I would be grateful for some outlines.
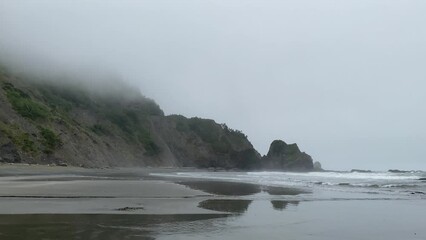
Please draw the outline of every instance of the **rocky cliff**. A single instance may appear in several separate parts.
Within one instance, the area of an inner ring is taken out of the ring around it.
[[[271,144],[267,155],[263,157],[262,162],[262,168],[272,170],[278,169],[282,170],[295,171],[306,171],[313,170],[314,167],[312,158],[307,153],[301,152],[297,144],[288,144],[281,140],[274,140]]]
[[[59,84],[55,81],[45,81],[17,78],[3,70],[0,73],[0,162],[50,164],[62,164],[91,167],[122,166],[161,166],[180,167],[256,169],[263,168],[282,170],[312,170],[312,159],[306,154],[301,152],[296,145],[288,145],[283,142],[274,142],[267,156],[262,158],[242,132],[228,128],[225,124],[219,124],[212,120],[197,118],[188,118],[178,115],[166,116],[156,103],[130,88],[122,87],[118,90],[89,88],[83,84]]]

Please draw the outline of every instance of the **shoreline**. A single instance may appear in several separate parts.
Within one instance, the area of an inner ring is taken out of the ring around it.
[[[28,239],[38,240],[63,238],[76,239],[110,240],[123,239],[148,240],[189,239],[258,239],[266,236],[272,239],[285,238],[307,240],[344,239],[353,240],[377,238],[392,240],[406,239],[411,240],[424,239],[426,235],[421,219],[426,213],[426,202],[423,195],[389,195],[360,192],[343,192],[317,188],[307,189],[291,186],[286,187],[269,185],[261,182],[254,183],[234,181],[222,177],[235,175],[224,172],[212,173],[218,179],[187,178],[177,175],[169,174],[183,169],[141,168],[97,169],[88,169],[68,167],[0,165],[0,238],[15,240]],[[150,173],[166,173],[165,176],[151,176]],[[198,176],[203,171],[188,170]],[[239,172],[235,176],[244,175]]]
[[[160,173],[173,172],[180,169],[149,169],[145,168],[129,169],[90,169],[46,166],[35,166],[10,165],[0,167],[0,214],[232,214],[232,212],[216,211],[206,208],[200,207],[199,204],[208,200],[228,198],[239,200],[247,196],[262,192],[275,195],[292,195],[302,193],[302,190],[273,187],[268,187],[256,184],[225,181],[214,181],[202,179],[169,178],[149,175],[153,172]]]

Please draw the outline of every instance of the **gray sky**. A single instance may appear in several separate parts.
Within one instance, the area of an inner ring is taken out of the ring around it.
[[[179,114],[211,118],[243,131],[262,155],[266,153],[270,143],[274,138],[297,143],[300,147],[329,169],[343,169],[360,168],[382,170],[393,168],[426,170],[425,148],[426,138],[426,0],[402,0],[293,0],[266,0],[252,1],[246,0],[142,1],[68,1],[62,0],[38,1],[0,0],[0,49],[22,54],[35,55],[64,66],[83,66],[113,72],[141,88],[143,94],[156,100],[167,114]]]

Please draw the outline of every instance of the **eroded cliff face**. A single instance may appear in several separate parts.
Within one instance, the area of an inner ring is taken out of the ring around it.
[[[222,124],[218,124],[212,120],[196,118],[187,118],[177,115],[173,115],[161,118],[155,118],[153,122],[156,130],[164,141],[172,154],[176,159],[180,166],[187,167],[194,167],[207,168],[211,167],[229,169],[235,168],[242,169],[252,169],[257,168],[260,159],[260,155],[253,147],[244,134],[239,131],[233,130]]]
[[[281,140],[274,140],[271,144],[267,155],[262,158],[262,168],[272,170],[300,171],[309,171],[314,169],[312,158],[307,153],[301,152],[297,144],[288,144]]]
[[[2,161],[11,162],[37,163],[41,164],[62,163],[95,167],[112,166],[120,166],[173,165],[174,163],[157,155],[148,132],[149,122],[146,116],[155,115],[162,115],[161,111],[144,113],[141,109],[145,110],[154,109],[155,106],[148,107],[144,105],[155,105],[146,99],[107,99],[84,92],[78,89],[70,89],[66,86],[53,86],[20,80],[3,74],[0,78],[0,148]]]
[[[91,167],[122,166],[154,166],[215,168],[226,168],[253,169],[259,166],[260,154],[256,151],[243,133],[229,128],[223,124],[218,124],[212,120],[196,118],[186,118],[178,115],[164,116],[163,112],[155,102],[130,89],[126,89],[108,94],[99,94],[99,91],[90,91],[75,85],[59,85],[52,82],[44,82],[18,79],[3,72],[0,75],[0,161],[15,163],[62,164]]]
[[[255,170],[263,169],[272,170],[308,171],[313,169],[312,159],[308,154],[301,152],[296,144],[287,144],[279,139],[273,142],[267,155],[262,158],[252,145],[245,134],[209,119],[189,118],[178,115],[165,116],[159,106],[152,100],[144,97],[137,91],[125,85],[121,86],[99,89],[88,86],[84,83],[73,82],[66,85],[66,81],[47,81],[17,78],[0,69],[0,162],[19,163],[54,164],[93,167],[124,166],[185,167]]]

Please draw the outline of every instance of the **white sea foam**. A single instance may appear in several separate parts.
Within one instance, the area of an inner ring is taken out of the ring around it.
[[[370,173],[350,172],[313,172],[303,173],[281,172],[249,172],[248,175],[263,176],[281,176],[304,177],[327,178],[332,178],[355,179],[366,179],[389,180],[403,180],[407,179],[416,180],[420,178],[422,174],[402,173],[377,172]]]
[[[305,173],[283,172],[267,172],[262,172],[187,172],[152,174],[159,176],[168,177],[191,178],[240,182],[274,186],[306,187],[313,188],[324,188],[342,191],[371,191],[377,191],[379,190],[388,192],[390,191],[394,192],[425,191],[426,187],[426,182],[418,180],[426,174],[422,172],[402,173],[380,172],[365,173],[355,172],[311,172]]]

